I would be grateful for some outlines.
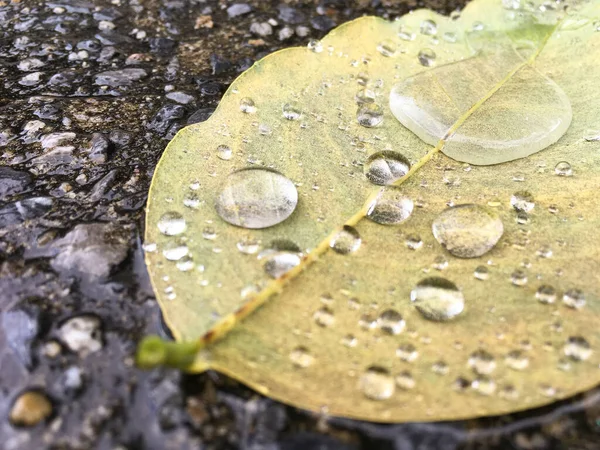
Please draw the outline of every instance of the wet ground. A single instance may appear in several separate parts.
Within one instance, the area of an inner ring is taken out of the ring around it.
[[[230,82],[259,58],[282,47],[306,44],[310,38],[319,38],[336,25],[367,13],[391,19],[421,5],[447,13],[461,7],[461,1],[434,0],[421,2],[381,0],[230,3],[212,0],[47,0],[0,0],[0,327],[0,448],[5,449],[302,449],[597,449],[600,445],[600,393],[593,392],[554,406],[510,416],[455,423],[387,426],[323,417],[274,402],[217,373],[189,376],[170,370],[138,371],[131,362],[136,343],[147,333],[166,333],[147,278],[141,251],[146,196],[154,168],[169,139],[184,125],[208,119]]]

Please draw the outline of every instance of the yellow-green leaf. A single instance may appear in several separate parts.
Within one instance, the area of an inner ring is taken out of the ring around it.
[[[233,82],[211,119],[183,129],[169,145],[156,170],[149,198],[146,236],[147,264],[164,316],[178,343],[148,339],[137,354],[140,365],[168,364],[194,371],[214,369],[238,379],[260,392],[296,406],[342,416],[387,422],[457,419],[531,408],[591,387],[600,381],[598,321],[600,317],[600,218],[596,191],[600,183],[600,63],[599,2],[571,1],[567,13],[529,4],[522,9],[505,9],[501,0],[474,0],[455,21],[421,9],[394,22],[368,17],[345,24],[306,48],[289,48],[264,58]],[[404,114],[393,96],[393,92],[416,99],[417,115]]]

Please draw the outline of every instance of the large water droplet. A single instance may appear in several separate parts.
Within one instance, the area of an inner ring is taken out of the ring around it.
[[[389,309],[381,313],[378,319],[378,323],[381,330],[389,334],[396,335],[401,333],[404,329],[406,324],[401,314],[396,311],[397,310]]]
[[[176,212],[167,212],[161,216],[157,224],[159,231],[163,234],[170,236],[178,235],[184,232],[186,228],[186,224],[185,220],[181,214]]]
[[[404,156],[397,152],[391,151],[382,151],[374,154],[369,157],[366,162],[364,168],[365,175],[368,180],[377,185],[387,185],[392,184],[407,174],[410,168],[410,162]]]
[[[311,39],[308,43],[307,48],[308,46],[308,49],[315,53],[320,53],[323,51],[323,47],[322,43],[318,40],[314,39]]]
[[[357,111],[357,120],[360,125],[366,127],[370,128],[379,126],[383,121],[383,109],[378,105],[373,103],[369,103],[361,106]]]
[[[395,388],[394,380],[387,369],[379,366],[371,366],[365,371],[360,380],[360,388],[366,397],[373,400],[384,400],[389,398],[394,394]]]
[[[217,157],[222,160],[226,161],[231,159],[233,155],[233,153],[230,147],[226,145],[219,145],[217,148]]]
[[[356,251],[360,248],[361,242],[361,238],[357,230],[350,226],[345,225],[330,241],[330,246],[336,253],[343,254],[347,254],[352,253]]]
[[[421,280],[411,292],[411,300],[419,312],[427,319],[435,321],[443,321],[451,319],[460,314],[464,308],[464,298],[462,293],[455,284],[445,278],[437,277],[432,277]]]
[[[462,258],[471,258],[478,257],[486,253],[494,247],[503,234],[503,225],[498,215],[493,211],[482,206],[470,204],[451,207],[445,210],[435,219],[432,226],[433,234],[437,241],[453,255]]]
[[[248,168],[230,174],[215,203],[216,211],[222,219],[231,224],[246,228],[266,228],[282,222],[292,214],[298,204],[298,194],[295,186],[289,179],[275,171],[259,168]]]
[[[369,206],[367,213],[367,217],[371,220],[377,223],[387,225],[393,225],[401,223],[408,219],[412,214],[414,207],[414,203],[410,198],[406,197],[400,188],[392,186],[388,186],[381,189],[377,196]]]

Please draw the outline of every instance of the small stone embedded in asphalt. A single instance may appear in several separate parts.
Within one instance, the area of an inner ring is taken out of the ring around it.
[[[96,315],[83,314],[69,319],[62,324],[58,330],[58,337],[67,347],[67,348],[83,357],[100,350],[103,344],[102,341],[101,321]]]
[[[4,200],[8,196],[25,192],[32,185],[32,177],[29,173],[15,170],[9,167],[4,167],[0,166],[0,199]]]
[[[251,24],[250,28],[250,32],[251,32],[257,35],[264,37],[271,35],[273,32],[272,26],[267,22],[263,22],[259,23],[255,22]]]
[[[244,3],[236,3],[234,4],[233,4],[227,8],[227,13],[230,18],[233,18],[250,13],[252,11],[252,7],[248,4]]]
[[[96,163],[101,164],[105,163],[108,156],[108,152],[110,144],[110,140],[100,133],[94,133],[88,145],[87,150],[90,159]]]
[[[278,16],[282,21],[291,25],[297,25],[302,23],[306,21],[306,15],[297,9],[281,3],[278,7],[279,12]]]
[[[134,82],[138,81],[146,77],[147,73],[144,69],[134,68],[125,68],[127,69],[116,70],[99,73],[95,75],[94,83],[98,85],[104,85],[112,87],[125,86],[129,86]]]
[[[201,108],[190,115],[187,121],[188,125],[205,121],[214,113],[215,109],[213,108]]]
[[[175,121],[184,117],[185,113],[184,107],[180,105],[167,104],[162,107],[150,121],[147,126],[148,129],[155,131],[160,134],[164,134],[173,123]]]

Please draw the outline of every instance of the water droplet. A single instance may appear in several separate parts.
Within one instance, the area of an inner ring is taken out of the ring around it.
[[[217,234],[213,227],[207,227],[202,231],[202,235],[204,239],[209,240],[214,240],[217,238]]]
[[[188,254],[189,250],[185,244],[172,242],[168,244],[163,250],[163,256],[168,260],[173,261],[177,261],[179,260]]]
[[[270,276],[275,279],[280,277],[293,268],[300,264],[301,260],[301,250],[296,244],[289,240],[281,239],[272,242],[268,249],[263,250],[258,256],[258,260],[265,260],[264,267],[265,272]]]
[[[377,185],[387,185],[392,184],[407,174],[410,168],[410,162],[404,156],[397,152],[393,151],[382,151],[371,155],[367,160],[364,167],[365,175],[369,181]]]
[[[546,304],[553,304],[555,301],[557,296],[556,291],[554,287],[549,285],[541,285],[537,290],[535,294],[536,299],[541,303]]]
[[[397,46],[396,45],[393,41],[388,39],[381,42],[377,45],[377,50],[384,56],[389,57],[393,57],[395,54],[397,50]]]
[[[528,191],[520,191],[515,193],[511,197],[510,203],[513,208],[519,212],[523,212],[527,213],[533,210],[535,206],[534,196]]]
[[[473,369],[477,373],[486,375],[492,373],[496,367],[496,363],[495,359],[492,354],[483,349],[479,349],[471,354],[468,360],[468,366]]]
[[[317,324],[323,327],[328,327],[334,324],[335,320],[335,317],[332,310],[325,306],[319,309],[313,314],[313,318]]]
[[[488,396],[493,394],[496,390],[496,386],[495,382],[491,379],[487,377],[483,376],[479,376],[471,382],[471,387],[480,394]]]
[[[433,235],[440,244],[453,255],[462,258],[472,258],[481,256],[493,248],[502,236],[504,230],[502,222],[495,212],[485,207],[473,204],[466,204],[452,207],[445,210],[434,220],[432,227]]]
[[[489,269],[485,266],[481,265],[477,267],[476,268],[474,272],[474,277],[479,280],[483,281],[488,279],[489,277]]]
[[[365,371],[360,380],[360,388],[366,397],[373,400],[382,400],[389,399],[394,394],[395,388],[395,384],[393,379],[388,370],[379,366],[371,366]]]
[[[396,376],[395,381],[397,386],[402,389],[407,390],[413,389],[415,386],[415,380],[412,375],[409,371],[403,371]]]
[[[418,358],[419,354],[415,346],[409,343],[404,343],[399,346],[396,351],[396,355],[402,360],[406,362],[413,362]]]
[[[416,250],[420,249],[423,245],[423,242],[420,236],[412,234],[407,236],[405,241],[405,245],[410,249],[412,250]]]
[[[185,206],[192,209],[196,209],[200,206],[201,202],[201,201],[197,194],[192,192],[193,193],[188,193],[184,196],[183,201],[184,206]]]
[[[360,248],[361,242],[361,238],[357,230],[350,226],[346,225],[330,240],[330,246],[336,253],[341,254],[347,254],[352,253],[356,251]]]
[[[323,51],[323,47],[322,43],[318,40],[314,39],[311,39],[308,43],[307,48],[308,46],[308,49],[315,53],[320,53]]]
[[[255,254],[259,251],[260,247],[260,241],[252,238],[246,238],[239,241],[236,246],[241,253],[248,254]]]
[[[552,249],[548,246],[547,247],[546,245],[541,247],[536,251],[536,255],[542,258],[551,258],[553,254],[553,253]]]
[[[357,343],[358,343],[357,338],[353,335],[350,334],[343,337],[341,342],[344,345],[351,348],[356,347]]]
[[[289,357],[294,365],[300,368],[306,368],[314,363],[314,357],[312,356],[307,348],[303,346],[299,346],[290,352]]]
[[[184,232],[186,228],[186,224],[185,220],[181,214],[176,212],[167,212],[161,216],[157,224],[158,228],[161,233],[165,235],[170,236],[178,235]]]
[[[373,316],[369,314],[365,314],[360,317],[359,322],[358,322],[360,327],[366,330],[371,330],[375,329],[378,325],[378,323],[377,319]]]
[[[248,114],[252,114],[256,113],[257,109],[257,108],[254,102],[251,98],[246,97],[241,99],[240,104],[240,110],[245,113]]]
[[[215,203],[216,211],[222,219],[231,224],[246,228],[266,228],[282,222],[292,214],[298,204],[298,194],[295,186],[289,179],[275,171],[261,168],[247,168],[230,174]]]
[[[446,270],[449,264],[449,263],[447,259],[444,256],[440,255],[435,258],[431,266],[435,269],[441,271]]]
[[[410,198],[406,197],[401,189],[392,186],[388,186],[381,189],[377,196],[369,206],[367,213],[367,217],[374,222],[385,225],[393,225],[401,223],[408,219],[412,214],[414,207],[414,203]]]
[[[298,106],[296,102],[290,102],[285,104],[284,104],[282,109],[283,115],[285,119],[293,121],[301,119],[302,115],[302,110]]]
[[[368,128],[375,127],[379,126],[383,121],[383,109],[378,105],[373,103],[362,105],[357,111],[357,120],[360,125]]]
[[[194,267],[194,261],[188,254],[177,261],[176,265],[177,269],[183,272],[191,271]]]
[[[573,174],[571,164],[565,161],[560,161],[562,162],[557,163],[554,170],[555,174],[559,176],[568,177],[572,176]]]
[[[401,314],[396,311],[397,310],[389,309],[381,313],[378,319],[378,323],[381,330],[389,334],[396,335],[401,333],[404,329],[406,324]]]
[[[233,153],[230,147],[226,145],[219,145],[217,148],[217,157],[221,159],[222,160],[226,160],[226,161],[231,159],[233,155]]]
[[[563,298],[563,303],[567,306],[574,309],[580,309],[584,307],[586,303],[585,296],[582,290],[576,289],[569,289],[564,293]]]
[[[356,103],[360,105],[366,104],[370,104],[374,103],[376,96],[375,92],[370,89],[366,88],[362,89],[361,89],[356,93],[355,98]]]
[[[592,352],[591,346],[588,341],[584,338],[580,336],[572,336],[568,338],[568,339],[563,349],[564,354],[571,359],[575,361],[579,361],[586,360],[591,356]]]
[[[416,36],[415,35],[411,30],[404,26],[403,26],[399,29],[398,33],[398,37],[402,40],[406,41],[410,41],[414,40]]]
[[[512,10],[516,10],[520,9],[520,4],[521,0],[502,0],[502,4],[505,9]]]
[[[420,26],[420,30],[421,34],[431,36],[437,34],[437,24],[433,20],[427,19],[421,22]]]
[[[357,75],[356,79],[358,84],[364,86],[366,86],[369,80],[369,75],[363,72],[361,72]]]
[[[418,55],[418,59],[421,64],[422,65],[426,67],[430,67],[434,65],[435,64],[436,54],[432,49],[428,48],[424,48],[419,51]]]
[[[432,277],[421,280],[411,292],[410,296],[411,300],[419,312],[427,319],[435,321],[443,321],[451,319],[460,314],[464,308],[464,298],[462,293],[455,284],[445,278],[437,277]]]
[[[431,368],[433,372],[439,375],[445,375],[449,372],[449,368],[447,363],[442,360],[441,360],[434,362]]]
[[[445,32],[442,37],[443,37],[444,41],[445,41],[449,43],[456,43],[457,39],[457,37],[456,33],[452,32]]]
[[[516,286],[523,286],[527,284],[528,280],[527,273],[522,270],[518,269],[514,271],[513,271],[510,279],[512,284]]]
[[[510,352],[506,355],[505,362],[508,367],[514,370],[521,371],[525,369],[529,366],[529,359],[521,350],[515,350]]]
[[[481,31],[485,29],[485,24],[479,21],[477,21],[472,24],[472,30],[475,31]]]

